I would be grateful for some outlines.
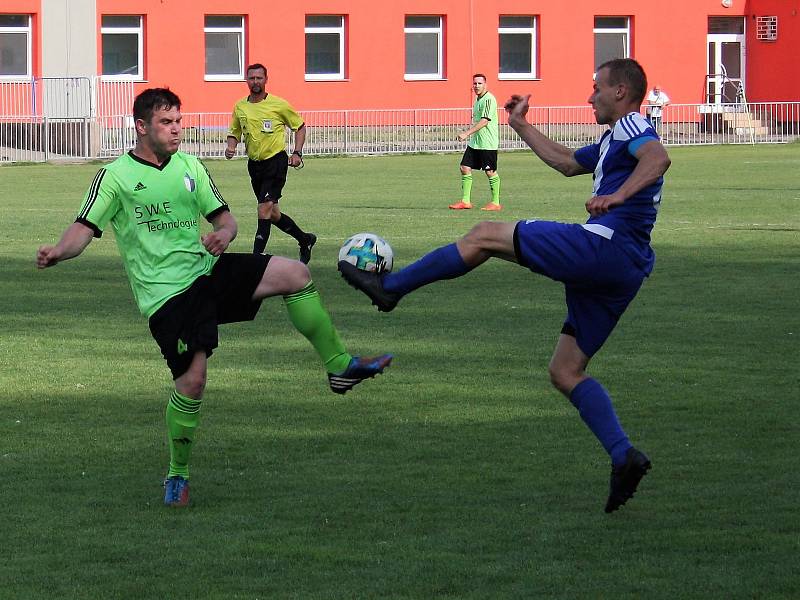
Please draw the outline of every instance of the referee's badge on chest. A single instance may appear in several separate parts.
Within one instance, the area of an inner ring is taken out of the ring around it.
[[[273,131],[273,123],[271,119],[267,119],[262,121],[262,132],[268,133],[272,133]]]

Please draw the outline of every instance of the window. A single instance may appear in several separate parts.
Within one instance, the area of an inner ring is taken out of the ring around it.
[[[103,15],[101,19],[102,69],[103,76],[118,79],[124,79],[143,80],[143,39],[142,16]]]
[[[441,16],[405,16],[405,80],[424,80],[443,79],[443,25]]]
[[[500,16],[498,29],[499,47],[499,79],[533,79],[537,77],[536,68],[537,63],[536,46],[536,16]]]
[[[307,15],[305,27],[305,80],[341,80],[345,78],[344,66],[345,62],[345,38],[344,17],[335,15]]]
[[[628,17],[595,17],[594,22],[595,58],[595,69],[600,65],[610,60],[630,57],[630,21]]]
[[[6,14],[0,16],[0,79],[11,78],[32,78],[31,61],[31,19],[29,15],[16,15]]]
[[[733,34],[744,35],[744,19],[741,17],[720,17],[710,16],[708,19],[708,34]]]
[[[244,67],[244,16],[235,16],[206,15],[204,22],[205,50],[205,80],[241,80],[245,78]]]

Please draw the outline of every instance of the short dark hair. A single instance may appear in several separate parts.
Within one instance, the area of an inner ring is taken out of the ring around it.
[[[137,95],[134,101],[133,108],[133,116],[135,120],[141,119],[148,123],[152,119],[154,110],[163,109],[167,110],[174,108],[180,109],[181,105],[181,101],[177,95],[167,88],[149,88]]]
[[[267,74],[267,69],[263,64],[259,63],[253,63],[255,64],[248,65],[246,69],[246,73],[252,70],[260,69],[264,71],[265,77]]]
[[[616,85],[623,83],[627,85],[633,98],[640,104],[643,102],[648,89],[647,78],[643,69],[639,63],[633,59],[626,58],[624,59],[616,59],[608,61],[597,67],[597,71],[604,68],[608,69],[609,73],[609,84]]]
[[[473,79],[479,77],[480,77],[484,79],[485,82],[487,79],[486,75],[482,73],[477,73],[473,75]]]

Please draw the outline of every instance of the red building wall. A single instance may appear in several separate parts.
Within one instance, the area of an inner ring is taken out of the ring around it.
[[[748,45],[748,58],[750,62],[747,84],[747,100],[753,102],[780,101],[800,101],[800,9],[800,0],[750,0],[747,7]],[[778,36],[776,41],[760,41],[756,39],[756,16],[778,16]]]
[[[183,96],[186,111],[225,111],[247,91],[243,82],[204,82],[203,20],[205,14],[247,14],[247,62],[261,61],[269,67],[269,90],[288,98],[300,110],[469,106],[471,75],[479,71],[487,74],[489,86],[501,101],[513,93],[534,93],[534,102],[541,105],[571,105],[584,103],[590,93],[594,53],[593,16],[632,16],[632,55],[644,65],[652,80],[657,79],[676,102],[701,102],[706,68],[705,41],[708,14],[743,14],[742,10],[723,10],[718,0],[674,0],[667,12],[636,0],[606,0],[600,9],[594,0],[579,0],[533,5],[527,0],[486,1],[468,0],[407,0],[402,3],[377,3],[371,0],[309,0],[299,5],[274,5],[261,9],[248,0],[228,0],[221,11],[219,2],[208,0],[169,0],[163,3],[144,3],[134,0],[98,0],[98,22],[101,14],[145,14],[146,76],[149,85],[168,85]],[[306,14],[346,14],[346,81],[305,82],[304,24]],[[498,81],[498,17],[502,14],[533,14],[539,15],[539,81]],[[409,14],[444,15],[445,25],[445,79],[437,81],[404,81],[404,17]]]
[[[533,3],[528,0],[411,0],[381,3],[370,0],[306,0],[301,3],[260,3],[242,0],[97,0],[97,70],[101,70],[100,23],[102,14],[144,15],[144,82],[136,84],[137,91],[149,86],[167,85],[181,95],[186,112],[229,112],[234,101],[247,93],[245,82],[204,81],[204,15],[209,14],[246,15],[246,62],[261,62],[269,66],[269,90],[290,100],[299,110],[463,107],[471,105],[471,74],[483,71],[488,77],[489,87],[501,102],[514,93],[531,93],[537,105],[577,105],[585,103],[591,89],[594,55],[593,17],[598,16],[630,16],[632,20],[631,55],[644,65],[651,83],[659,82],[676,103],[703,103],[707,65],[707,16],[747,16],[747,93],[750,100],[800,100],[800,79],[795,62],[798,51],[798,0],[733,0],[729,9],[718,0],[673,0],[666,6],[634,0],[576,0]],[[305,81],[305,16],[309,14],[346,15],[346,81]],[[498,20],[500,15],[538,15],[539,81],[498,81]],[[405,40],[403,30],[405,15],[443,15],[445,79],[434,81],[404,81]],[[40,47],[40,0],[3,0],[1,12],[34,14],[33,48]],[[755,42],[755,14],[779,14],[779,39],[774,43]],[[34,49],[34,74],[41,74],[40,53]]]

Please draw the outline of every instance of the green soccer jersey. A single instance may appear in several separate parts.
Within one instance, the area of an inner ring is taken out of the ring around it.
[[[229,135],[243,141],[249,158],[253,160],[265,160],[284,150],[286,146],[286,127],[296,131],[303,123],[303,119],[289,104],[286,100],[269,93],[264,100],[254,103],[249,102],[246,97],[236,103],[233,111]]]
[[[200,215],[208,219],[228,208],[203,164],[193,156],[178,151],[159,167],[129,153],[120,157],[100,170],[92,182],[76,221],[89,226],[99,238],[106,226],[111,223],[136,302],[141,312],[148,318],[169,299],[187,289],[197,277],[209,273],[217,259],[206,251],[200,240],[198,221]]]
[[[472,135],[469,146],[475,149],[488,150],[497,150],[499,146],[499,130],[497,118],[497,103],[495,97],[488,91],[476,99],[473,108],[473,125],[483,118],[488,120],[488,124]]]

